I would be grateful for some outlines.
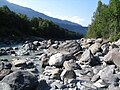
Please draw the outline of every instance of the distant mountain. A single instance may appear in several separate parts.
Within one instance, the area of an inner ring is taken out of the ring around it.
[[[9,2],[5,0],[0,0],[0,6],[7,5],[10,9],[11,10],[17,13],[20,13],[25,14],[29,17],[31,18],[34,17],[39,17],[50,20],[62,27],[71,31],[77,32],[81,34],[86,34],[86,33],[88,29],[87,27],[84,27],[78,24],[65,20],[61,20],[56,18],[50,17],[44,14],[33,10],[29,8],[23,7]]]

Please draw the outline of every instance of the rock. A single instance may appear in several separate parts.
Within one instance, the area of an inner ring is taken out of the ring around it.
[[[38,42],[40,41],[34,41],[33,44],[38,47],[38,46],[42,45]]]
[[[90,82],[84,82],[81,84],[88,88],[90,89],[84,89],[87,90],[97,90],[97,87],[95,86]]]
[[[75,62],[69,61],[65,61],[63,65],[63,66],[65,69],[66,70],[70,70],[81,69],[81,67],[77,64]]]
[[[109,44],[104,44],[101,46],[102,52],[102,53],[106,55],[109,51]]]
[[[117,67],[120,67],[120,52],[116,52],[112,54],[113,62]]]
[[[61,51],[65,51],[70,53],[71,54],[75,54],[77,52],[82,50],[82,48],[79,43],[78,43],[75,41],[70,40],[68,41],[67,41],[59,45],[59,50]]]
[[[102,43],[103,41],[103,39],[101,38],[97,38],[99,39],[96,39],[95,43]]]
[[[2,79],[2,82],[4,82],[10,85],[12,89],[13,90],[35,90],[37,86],[38,83],[37,78],[37,77],[30,72],[23,70],[25,71],[21,70],[20,71],[16,71],[6,76]]]
[[[104,88],[108,86],[100,79],[101,80],[96,81],[93,85],[99,88]]]
[[[59,82],[53,82],[51,85],[52,88],[59,89],[64,89],[64,84],[63,84]]]
[[[39,84],[36,90],[50,90],[51,87],[47,84],[45,80],[41,80],[40,79]],[[35,90],[35,89],[34,88],[34,90]]]
[[[1,80],[12,71],[9,69],[3,69],[1,70],[0,71],[0,80]]]
[[[14,60],[13,59],[12,64],[16,67],[20,67],[24,65],[26,65],[26,60],[16,60],[18,59]]]
[[[119,61],[120,56],[120,52],[118,52],[118,49],[114,49],[110,51],[110,53],[109,51],[107,55],[105,55],[104,60],[106,63],[113,63],[117,66],[120,67],[120,59]]]
[[[94,54],[99,51],[100,51],[101,47],[101,44],[99,43],[94,43],[96,44],[93,44],[89,47],[89,51],[90,49],[93,54]]]
[[[98,74],[103,81],[104,79],[104,82],[109,83],[113,83],[118,81],[118,79],[114,74],[115,69],[115,65],[111,65],[104,68],[105,69],[100,70]]]
[[[84,81],[88,81],[89,82],[91,78],[89,77],[91,76],[85,75],[84,76],[80,76],[79,79],[80,80]]]
[[[60,80],[60,78],[61,70],[57,68],[55,69],[53,69],[51,73],[52,73],[51,78],[54,79]]]
[[[3,69],[11,69],[12,65],[10,62],[6,61],[0,61],[0,70]]]
[[[108,90],[120,90],[120,87],[118,86],[116,86],[112,84],[110,86],[109,84]]]
[[[48,62],[50,66],[57,66],[58,67],[63,65],[64,61],[64,55],[60,53],[59,53],[52,55],[49,60],[49,62]]]
[[[41,57],[41,64],[42,68],[44,68],[49,65],[48,62],[49,58],[48,60],[47,54],[42,54]]]
[[[76,75],[74,71],[75,70],[64,70],[61,74],[61,76],[60,74],[62,81],[63,79],[64,84],[67,84],[68,83],[68,79],[76,79]]]
[[[94,75],[91,80],[93,82],[95,82],[99,80],[100,78],[100,76],[98,75]]]
[[[80,64],[85,65],[89,65],[93,66],[97,64],[97,62],[95,58],[91,52],[90,50],[85,50],[80,59],[80,61],[79,59]]]
[[[116,42],[114,43],[118,46],[120,46],[120,39]]]
[[[0,90],[12,90],[9,84],[2,82],[0,82]]]

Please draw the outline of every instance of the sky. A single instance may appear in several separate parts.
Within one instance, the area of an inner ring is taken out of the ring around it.
[[[99,0],[6,0],[15,4],[17,4],[21,6],[27,7],[39,12],[43,13],[49,16],[60,19],[65,20],[71,21],[79,24],[83,26],[87,26],[91,23],[91,19],[93,15],[93,12],[95,12],[97,5]],[[109,2],[109,0],[101,0],[103,3],[108,4]]]

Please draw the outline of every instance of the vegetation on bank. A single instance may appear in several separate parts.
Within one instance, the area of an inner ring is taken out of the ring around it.
[[[89,25],[88,29],[88,32],[86,36],[89,38],[101,38],[101,37],[105,39],[111,39],[109,40],[114,41],[120,39],[120,0],[110,0],[109,4],[108,5],[104,4],[100,1],[98,2],[98,6],[96,11],[93,16],[92,21],[93,22]]]
[[[24,38],[33,36],[38,37],[42,37],[48,39],[73,39],[80,38],[81,36],[80,34],[70,31],[66,29],[62,28],[59,26],[55,24],[51,21],[44,19],[40,18],[36,18],[34,17],[30,19],[31,18],[29,18],[25,15],[19,13],[17,14],[11,11],[7,6],[2,6],[4,7],[0,7],[0,38],[6,38],[11,39],[9,38],[14,39],[21,38],[25,39]]]

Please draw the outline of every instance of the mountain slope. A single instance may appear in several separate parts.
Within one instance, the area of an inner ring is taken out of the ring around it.
[[[82,27],[81,25],[74,23],[64,20],[57,19],[52,17],[50,17],[46,15],[33,10],[29,8],[23,7],[9,2],[5,0],[0,0],[0,6],[7,5],[10,9],[11,10],[17,13],[19,13],[26,14],[29,18],[30,16],[30,18],[34,16],[35,17],[39,17],[50,20],[62,27],[72,31],[77,32],[81,34],[86,34],[87,30],[87,27]]]

